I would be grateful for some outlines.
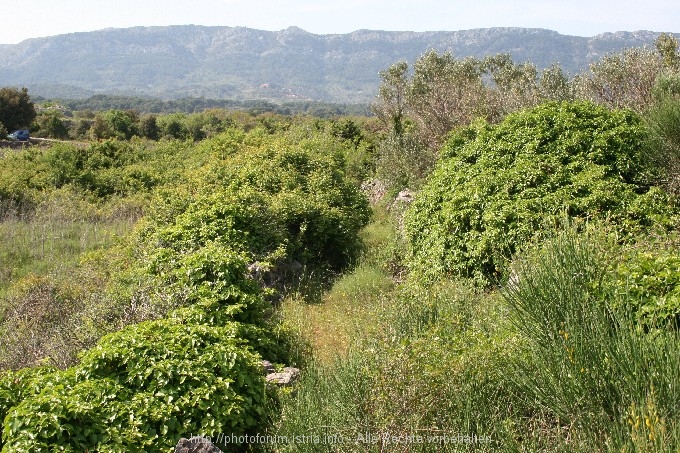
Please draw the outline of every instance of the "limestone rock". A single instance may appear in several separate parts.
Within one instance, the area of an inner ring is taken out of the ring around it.
[[[270,361],[266,360],[262,360],[262,365],[264,372],[264,376],[274,373],[276,373],[276,370],[274,366]]]
[[[211,441],[203,437],[195,437],[188,438],[181,438],[175,448],[175,453],[223,453],[220,449],[215,446]]]
[[[371,204],[375,204],[383,199],[387,191],[385,184],[379,180],[375,179],[373,180],[366,181],[361,184],[361,190],[365,192]]]
[[[407,189],[400,191],[398,195],[395,200],[395,202],[397,202],[409,204],[414,200],[415,194],[411,190]]]
[[[285,367],[282,372],[277,372],[268,374],[265,379],[269,383],[275,384],[281,386],[291,386],[299,379],[300,371],[298,368],[290,367]]]

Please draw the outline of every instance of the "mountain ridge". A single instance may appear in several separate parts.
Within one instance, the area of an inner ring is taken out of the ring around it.
[[[159,97],[165,99],[183,97],[282,100],[316,100],[328,102],[371,102],[380,83],[378,73],[401,59],[411,63],[428,50],[449,51],[458,57],[481,57],[509,52],[516,62],[530,61],[541,69],[558,62],[569,74],[578,73],[604,54],[628,48],[653,45],[659,31],[609,32],[590,37],[563,35],[555,31],[537,28],[504,27],[449,31],[414,32],[410,31],[361,30],[343,34],[315,34],[293,26],[277,31],[266,31],[245,27],[175,25],[147,27],[115,28],[28,39],[17,44],[0,45],[0,85],[26,85],[31,92],[47,97],[69,97],[58,95],[65,92],[78,93],[79,98],[94,94],[118,94]]]

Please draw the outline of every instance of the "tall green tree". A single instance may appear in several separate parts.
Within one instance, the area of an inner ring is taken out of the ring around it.
[[[408,84],[408,65],[404,60],[394,64],[379,74],[382,81],[376,102],[372,105],[372,111],[388,129],[392,131],[399,136],[404,132],[404,121],[406,98],[406,92]]]
[[[680,68],[680,54],[678,54],[678,40],[670,34],[661,34],[655,43],[656,49],[644,48],[631,48],[617,54],[607,55],[590,66],[590,73],[579,76],[575,82],[578,97],[594,101],[612,108],[629,108],[641,112],[651,107],[658,100],[659,94],[677,91],[679,86]]]
[[[486,101],[487,92],[482,79],[481,62],[474,58],[457,59],[450,53],[439,54],[431,50],[421,57],[415,64],[409,87],[408,103],[409,109],[419,127],[419,134],[422,141],[433,150],[439,148],[445,135],[455,127],[468,124],[477,117],[487,115]]]
[[[140,120],[140,124],[139,129],[142,136],[148,138],[152,140],[159,140],[161,132],[157,122],[157,116],[152,114],[144,117]]]
[[[8,131],[24,128],[28,128],[37,116],[34,104],[31,100],[26,88],[5,87],[0,89],[0,122]]]
[[[491,97],[490,102],[494,120],[499,120],[510,112],[537,105],[540,100],[540,90],[537,82],[538,72],[536,66],[530,63],[515,64],[509,54],[499,54],[495,56],[485,58],[483,62],[483,69],[488,73],[493,84],[490,90]]]

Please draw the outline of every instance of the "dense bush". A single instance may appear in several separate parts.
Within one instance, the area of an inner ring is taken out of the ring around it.
[[[613,270],[613,277],[608,282],[610,296],[613,301],[619,301],[624,300],[630,309],[637,315],[639,323],[647,329],[665,327],[668,322],[676,328],[680,328],[680,250],[678,246],[678,241],[677,237],[654,238],[650,237],[643,243],[631,245],[620,253]]]
[[[676,194],[680,194],[680,88],[676,88],[677,92],[673,96],[665,97],[651,107],[645,114],[644,119],[651,133],[651,157],[663,167],[662,181],[669,190]],[[680,87],[680,76],[676,80],[676,84]]]
[[[570,103],[548,103],[534,109],[509,115],[502,123],[492,126],[482,122],[454,133],[442,151],[441,162],[407,214],[405,224],[410,247],[412,269],[426,278],[436,278],[448,275],[470,277],[485,285],[499,281],[508,271],[508,262],[519,247],[541,232],[554,227],[567,216],[590,220],[607,220],[619,226],[621,235],[637,233],[646,228],[672,226],[677,212],[666,193],[649,185],[655,176],[653,167],[645,159],[645,131],[638,117],[627,111],[613,111],[584,102]]]
[[[266,389],[259,360],[263,357],[278,363],[289,363],[289,338],[282,335],[254,271],[296,260],[315,269],[341,269],[359,252],[358,230],[369,220],[368,202],[345,174],[344,148],[340,141],[329,136],[317,137],[300,129],[277,139],[258,129],[250,134],[228,132],[193,148],[193,162],[184,169],[177,155],[153,155],[155,167],[141,167],[158,175],[158,181],[168,183],[157,190],[149,214],[120,258],[121,270],[109,269],[112,289],[125,288],[117,306],[101,313],[103,317],[120,318],[138,301],[156,306],[155,314],[166,317],[131,325],[100,339],[94,347],[82,355],[78,364],[63,371],[46,371],[33,378],[10,372],[0,380],[0,416],[4,416],[3,451],[44,451],[53,449],[111,451],[171,451],[179,437],[192,435],[242,434],[266,428],[273,398]],[[86,149],[67,148],[34,155],[41,163],[46,187],[73,185],[99,198],[110,195],[103,180],[118,178],[135,168],[146,149],[135,143],[103,142]],[[44,323],[57,322],[62,307],[43,305]],[[48,293],[43,299],[57,302],[59,294]],[[92,187],[79,182],[89,173]]]
[[[84,356],[77,367],[45,376],[39,374],[40,386],[22,400],[8,410],[3,438],[5,443],[3,451],[43,451],[64,448],[68,450],[129,451],[142,449],[146,451],[171,451],[179,438],[194,433],[216,435],[226,431],[242,434],[262,423],[266,412],[266,392],[258,357],[241,338],[247,326],[234,323],[221,324],[189,322],[178,317],[135,325],[104,338]]]
[[[32,211],[40,201],[44,194],[63,187],[68,186],[95,199],[108,199],[115,195],[128,196],[147,192],[174,176],[167,172],[168,160],[170,155],[180,153],[170,146],[156,146],[152,149],[141,143],[122,142],[111,140],[95,143],[91,143],[87,146],[59,143],[45,149],[34,147],[18,153],[11,153],[0,159],[0,203],[10,203],[21,206],[27,211]]]
[[[211,148],[214,158],[201,172],[191,176],[192,194],[173,195],[173,190],[163,192],[155,201],[149,219],[153,237],[149,239],[155,254],[164,247],[184,252],[197,249],[210,240],[237,245],[248,253],[251,261],[267,261],[271,259],[296,260],[304,265],[325,266],[338,269],[351,262],[359,251],[358,231],[368,220],[370,211],[366,199],[346,177],[344,156],[338,143],[322,138],[275,138],[253,134],[242,136],[227,133],[201,143],[200,148]]]

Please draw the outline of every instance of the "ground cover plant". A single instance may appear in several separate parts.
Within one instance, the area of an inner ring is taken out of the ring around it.
[[[336,284],[319,304],[308,306],[294,299],[284,303],[284,317],[311,342],[313,357],[294,396],[284,400],[282,419],[274,432],[289,438],[306,434],[331,441],[323,445],[277,445],[277,451],[676,451],[680,438],[680,428],[676,422],[678,402],[677,257],[677,202],[660,186],[655,162],[647,160],[647,132],[636,114],[580,103],[548,104],[507,117],[497,126],[480,123],[453,133],[438,165],[406,213],[406,235],[412,255],[389,254],[392,247],[403,247],[397,219],[376,218],[364,232],[370,250],[356,269]],[[399,282],[364,296],[362,287],[346,285],[380,273]],[[406,257],[400,266],[385,265],[399,256]],[[389,272],[396,268],[409,270],[407,277]]]

